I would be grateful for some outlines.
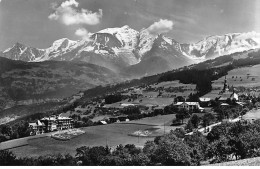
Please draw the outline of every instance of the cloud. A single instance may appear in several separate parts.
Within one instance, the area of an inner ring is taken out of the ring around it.
[[[61,7],[65,8],[66,7],[73,6],[78,7],[79,3],[77,1],[73,0],[69,0],[64,2],[61,4]]]
[[[154,23],[149,27],[147,29],[151,34],[155,35],[163,33],[166,33],[172,30],[173,29],[173,25],[174,25],[173,21],[172,21],[165,19],[160,19],[159,21]]]
[[[59,5],[52,3],[51,6],[54,11],[52,14],[50,14],[48,18],[51,20],[58,20],[62,23],[66,25],[80,25],[78,24],[94,25],[99,24],[103,14],[101,9],[100,8],[98,12],[93,12],[89,10],[85,9],[78,9],[79,5],[79,4],[76,0],[68,0],[63,2]]]
[[[83,28],[80,28],[76,30],[75,35],[76,35],[80,37],[85,40],[90,40],[90,37],[91,33],[89,33],[87,29]]]

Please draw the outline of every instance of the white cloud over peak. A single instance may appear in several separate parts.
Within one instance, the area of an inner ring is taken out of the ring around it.
[[[163,33],[166,33],[172,30],[173,29],[173,25],[174,25],[173,21],[165,19],[160,19],[159,21],[154,23],[146,29],[152,34],[155,35]]]
[[[75,35],[79,36],[80,37],[85,40],[89,40],[90,34],[91,33],[87,32],[89,31],[84,28],[80,28],[76,30]]]
[[[69,0],[62,2],[59,6],[56,4],[52,4],[52,9],[53,7],[54,11],[52,14],[50,14],[48,18],[51,20],[58,20],[62,23],[66,25],[76,25],[80,24],[93,25],[99,24],[103,14],[101,9],[100,8],[98,12],[93,12],[89,10],[85,9],[78,9],[79,3],[75,0]]]
[[[69,6],[73,6],[78,7],[79,3],[77,1],[73,0],[68,0],[64,2],[62,2],[60,6],[64,8]]]

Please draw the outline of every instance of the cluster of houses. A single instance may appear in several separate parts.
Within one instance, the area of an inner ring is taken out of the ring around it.
[[[32,131],[30,134],[33,135],[43,134],[43,133],[55,131],[60,130],[70,129],[74,127],[74,122],[72,118],[59,116],[52,116],[48,117],[45,117],[41,119],[34,123],[29,123],[29,126]]]
[[[59,130],[70,129],[74,127],[74,122],[72,118],[65,117],[59,116],[52,116],[46,117],[41,119],[34,123],[29,123],[29,127],[33,130],[31,134],[40,134],[53,131]],[[245,94],[243,95],[239,95],[235,92],[234,87],[231,91],[225,77],[223,89],[219,94],[218,101],[222,104],[220,105],[228,108],[229,104],[228,100],[234,101],[240,107],[244,107],[244,102],[249,101],[247,100],[251,98]],[[146,113],[150,113],[152,110],[161,109],[163,110],[166,105],[156,105],[150,104],[152,105],[146,104],[141,106],[141,103],[130,103],[122,103],[102,106],[103,109],[111,109],[115,113],[122,109],[126,107],[137,106],[139,107],[142,114]],[[191,111],[197,110],[201,112],[208,110],[207,107],[211,107],[211,100],[215,100],[215,98],[206,98],[201,97],[198,102],[173,102],[174,105],[180,109],[185,109]],[[129,118],[126,116],[118,116],[116,117],[112,117],[99,121],[102,124],[114,123],[115,122],[129,121]],[[135,93],[138,97],[142,94],[140,89],[136,89]],[[258,107],[260,110],[260,102]],[[120,114],[115,114],[118,115]]]
[[[247,94],[242,94],[238,95],[235,91],[233,86],[231,90],[229,87],[226,79],[225,77],[223,89],[220,91],[219,96],[217,99],[221,104],[222,107],[226,107],[230,106],[229,103],[229,101],[234,101],[237,106],[240,107],[244,107],[245,103],[245,102],[250,101],[252,100],[252,96],[251,96]],[[201,111],[201,112],[205,109],[202,107],[208,107],[212,106],[210,104],[211,100],[215,100],[215,98],[205,98],[201,97],[200,99],[199,97],[199,102],[178,102],[173,105],[177,106],[179,109],[194,110],[196,109]],[[255,105],[257,109],[260,109],[260,103],[256,103]]]

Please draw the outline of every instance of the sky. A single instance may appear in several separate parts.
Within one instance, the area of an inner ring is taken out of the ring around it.
[[[247,32],[253,31],[260,32],[260,0],[0,0],[0,51],[10,47],[15,43],[19,42],[29,46],[40,48],[48,48],[56,39],[67,38],[74,40],[87,39],[90,34],[109,27],[121,27],[126,25],[138,31],[146,27],[152,34],[163,33],[172,38],[182,43],[189,43],[196,42],[210,35],[220,35],[228,33]]]

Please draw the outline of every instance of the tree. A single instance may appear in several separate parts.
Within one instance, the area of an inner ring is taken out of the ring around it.
[[[146,165],[150,164],[150,160],[147,156],[147,155],[143,153],[138,153],[140,154],[136,154],[132,156],[132,160],[131,162],[133,166],[148,166]]]
[[[186,131],[182,128],[176,128],[173,132],[174,135],[179,138],[184,138],[186,133]]]
[[[201,165],[200,164],[201,161],[206,159],[206,150],[208,145],[208,141],[207,140],[199,131],[195,132],[191,135],[186,136],[184,139],[185,144],[186,144],[190,147],[191,151],[192,164],[193,163],[197,165]]]
[[[17,133],[19,136],[19,138],[30,136],[30,132],[32,131],[29,127],[29,123],[27,122],[22,121],[18,124],[17,129]]]
[[[219,106],[218,106],[214,108],[214,112],[218,113],[217,114],[217,119],[218,121],[222,121],[225,117],[225,115],[223,114],[225,114],[223,109]]]
[[[133,144],[127,144],[127,146],[126,144],[124,148],[128,150],[127,151],[130,153],[128,154],[135,155],[141,153],[141,149],[139,148],[135,148],[137,147]]]
[[[208,142],[212,142],[220,139],[220,138],[228,135],[228,131],[231,127],[232,124],[230,123],[221,123],[220,125],[214,126],[210,132],[208,133],[207,138],[210,141]]]
[[[199,115],[193,114],[190,118],[189,120],[193,126],[194,128],[198,128],[198,126],[200,122],[200,118],[197,116]]]
[[[5,150],[0,150],[0,166],[12,166],[16,165],[16,157],[12,152]]]
[[[202,118],[203,126],[205,127],[209,126],[211,122],[214,122],[215,118],[213,114],[209,113],[206,113]]]
[[[0,134],[0,143],[6,141],[7,141],[7,140],[6,136],[4,136]]]
[[[188,132],[192,132],[194,128],[195,128],[190,120],[189,120],[186,126],[185,127],[186,131]]]
[[[90,147],[82,146],[84,147],[77,148],[76,151],[76,157],[78,161],[82,161],[82,165],[100,165],[101,162],[103,157],[111,153],[106,149],[106,148],[102,146],[89,148]]]
[[[124,165],[123,161],[120,157],[116,156],[109,155],[105,156],[101,159],[100,165],[103,166],[122,166]]]
[[[171,132],[170,134],[163,136],[163,137],[159,142],[159,144],[157,148],[154,153],[155,158],[155,162],[160,163],[163,165],[167,165],[182,166],[191,165],[191,160],[189,147],[185,144],[184,144],[182,140],[178,138]]]
[[[12,129],[9,125],[5,125],[5,124],[1,126],[1,133],[4,135],[11,136],[12,134]]]
[[[229,140],[225,137],[221,137],[221,138],[211,143],[208,147],[206,153],[208,158],[212,158],[215,160],[211,162],[213,163],[220,162],[224,162],[229,160],[229,158],[232,153],[231,148],[228,143],[229,143]]]
[[[166,106],[164,109],[165,114],[176,114],[174,113],[178,112],[178,108],[177,107],[173,105],[168,105],[170,106]]]
[[[88,154],[89,154],[90,148],[85,146],[81,147],[76,149],[76,158],[78,162],[79,160],[82,164],[83,165],[89,165],[91,164],[91,160]]]
[[[105,102],[106,104],[110,104],[118,102],[122,100],[122,96],[120,94],[117,94],[113,95],[109,95],[105,97]]]
[[[156,160],[156,156],[155,152],[158,146],[154,141],[147,141],[144,146],[143,151],[151,161],[152,162],[154,162]]]
[[[177,121],[181,121],[183,125],[183,121],[187,116],[188,118],[189,114],[187,110],[186,109],[182,109],[176,113],[176,119]]]

